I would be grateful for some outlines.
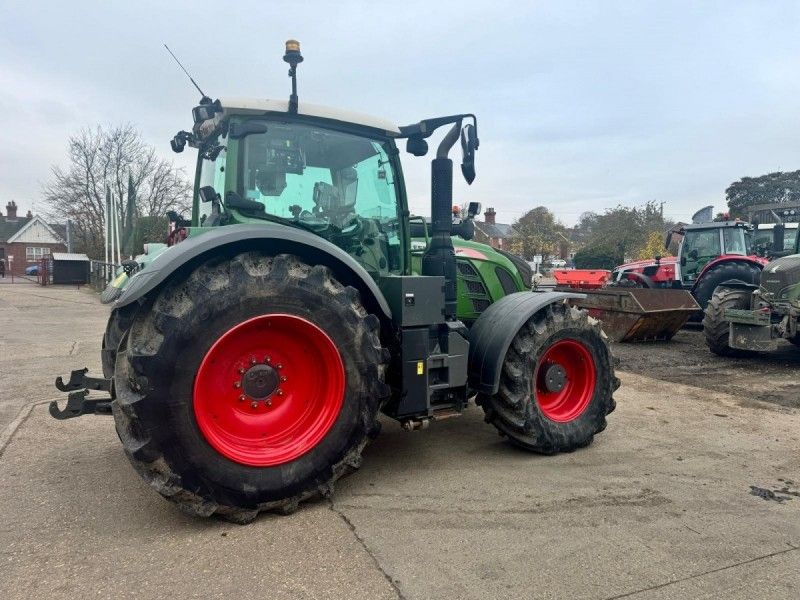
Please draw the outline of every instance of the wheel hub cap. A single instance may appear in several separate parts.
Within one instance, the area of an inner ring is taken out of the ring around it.
[[[265,399],[272,395],[278,388],[280,381],[278,373],[273,367],[265,364],[258,364],[248,368],[242,379],[242,390],[245,395],[256,400],[260,400]]]
[[[545,386],[548,392],[559,392],[564,388],[567,382],[566,371],[560,364],[550,364],[545,371]]]

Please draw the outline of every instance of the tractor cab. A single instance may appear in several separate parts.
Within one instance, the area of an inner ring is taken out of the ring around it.
[[[198,160],[199,190],[193,208],[192,225],[200,229],[233,224],[279,223],[314,233],[339,247],[357,260],[374,279],[407,271],[408,250],[406,203],[397,149],[393,138],[400,135],[399,128],[386,121],[304,103],[296,114],[289,114],[287,102],[221,99],[213,117],[200,123],[196,129],[211,132],[197,140],[202,149]]]
[[[692,287],[699,276],[710,262],[724,256],[748,256],[752,254],[752,229],[749,224],[739,221],[726,221],[683,226],[677,233],[683,236],[679,246],[678,263],[675,270],[676,280],[680,282],[682,287]]]

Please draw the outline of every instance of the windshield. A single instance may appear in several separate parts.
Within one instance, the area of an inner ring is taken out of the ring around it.
[[[752,237],[752,233],[741,227],[729,227],[723,229],[723,236],[726,254],[743,255],[750,255],[750,250]]]
[[[218,219],[211,213],[203,223],[207,225],[250,222],[254,219],[274,221],[308,230],[332,242],[356,258],[367,270],[374,273],[401,272],[403,268],[403,253],[400,241],[401,221],[396,176],[390,154],[395,148],[390,141],[345,133],[303,123],[251,119],[237,123],[243,131],[250,132],[238,137],[233,134],[219,140],[225,146],[214,162],[203,160],[201,185],[213,185],[223,200],[225,214]]]
[[[391,163],[381,141],[304,125],[267,122],[267,132],[250,135],[244,138],[240,154],[241,177],[238,182],[239,192],[244,198],[261,204],[266,214],[289,219],[297,218],[313,225],[328,225],[338,229],[345,229],[361,218],[372,219],[383,223],[398,219],[398,206]]]

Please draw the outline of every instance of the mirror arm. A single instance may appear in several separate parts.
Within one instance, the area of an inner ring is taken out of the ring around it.
[[[459,139],[461,125],[461,121],[457,121],[444,137],[439,144],[436,157],[439,158],[447,158],[450,151],[455,144]]]

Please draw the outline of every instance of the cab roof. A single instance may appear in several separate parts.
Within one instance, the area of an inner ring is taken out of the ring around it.
[[[713,229],[732,227],[751,227],[749,222],[738,220],[732,220],[728,221],[723,221],[717,222],[713,221],[709,222],[683,225],[683,230]]]
[[[298,114],[300,115],[319,118],[349,124],[354,124],[378,131],[383,135],[394,137],[399,136],[401,132],[397,125],[388,120],[360,113],[300,101],[298,107]],[[245,98],[226,97],[219,100],[223,109],[223,116],[234,115],[256,115],[268,113],[289,114],[289,104],[287,100],[280,100]]]

